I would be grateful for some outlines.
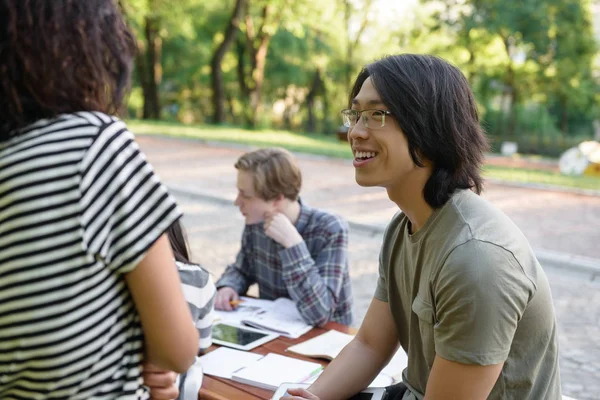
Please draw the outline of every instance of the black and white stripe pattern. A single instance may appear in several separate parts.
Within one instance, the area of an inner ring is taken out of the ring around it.
[[[124,274],[134,269],[147,250],[180,215],[175,203],[155,175],[123,122],[100,113],[78,113],[38,122],[0,145],[0,399],[132,399],[147,398],[148,394],[142,385],[140,363],[143,357],[143,336],[138,316],[124,280]]]
[[[194,323],[199,333],[199,347],[200,351],[204,351],[210,347],[212,343],[212,326],[214,319],[214,301],[216,294],[216,288],[209,272],[198,265],[176,262],[182,284],[182,290],[186,301],[190,309]],[[198,392],[201,386],[203,378],[203,372],[198,358],[196,358],[196,362],[183,374],[179,376],[177,384],[180,393],[177,400],[194,400],[198,398]]]

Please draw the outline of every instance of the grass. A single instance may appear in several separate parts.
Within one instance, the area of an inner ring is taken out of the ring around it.
[[[484,176],[488,178],[505,181],[520,183],[531,183],[569,188],[592,190],[600,192],[600,178],[588,176],[568,176],[547,171],[539,170],[513,168],[488,165],[484,166]]]
[[[229,127],[205,125],[185,125],[174,122],[129,120],[128,125],[135,134],[157,134],[178,137],[191,138],[208,141],[242,144],[259,147],[270,147],[274,146],[283,147],[291,151],[296,152],[321,155],[330,157],[351,159],[352,155],[351,151],[347,143],[340,142],[334,135],[310,134],[303,134],[280,130],[250,130],[237,127]]]
[[[339,141],[335,135],[309,134],[303,134],[280,130],[249,130],[237,127],[202,125],[185,125],[175,122],[129,120],[128,125],[135,134],[160,135],[218,142],[241,144],[259,147],[280,146],[294,152],[313,154],[339,158],[351,159],[351,152],[347,143]],[[492,179],[520,183],[531,183],[569,188],[573,188],[600,191],[600,177],[567,176],[547,171],[486,165],[484,169],[484,177]]]

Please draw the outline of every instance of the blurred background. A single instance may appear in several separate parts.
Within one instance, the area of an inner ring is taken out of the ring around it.
[[[555,157],[581,141],[597,138],[599,134],[600,74],[597,39],[600,34],[600,3],[586,0],[527,0],[518,2],[494,0],[246,0],[119,0],[120,5],[137,36],[139,52],[136,64],[135,82],[126,113],[130,119],[159,120],[192,124],[215,124],[256,129],[279,129],[301,133],[335,135],[340,125],[339,110],[346,105],[350,84],[363,65],[384,55],[405,52],[430,53],[446,58],[462,70],[473,87],[485,127],[497,152],[504,141],[517,142],[519,152]]]

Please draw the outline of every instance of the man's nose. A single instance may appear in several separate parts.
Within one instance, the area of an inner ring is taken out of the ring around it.
[[[352,144],[352,140],[358,138],[362,139],[366,139],[368,135],[368,131],[364,124],[362,117],[361,117],[353,127],[349,128],[348,134],[348,138]]]

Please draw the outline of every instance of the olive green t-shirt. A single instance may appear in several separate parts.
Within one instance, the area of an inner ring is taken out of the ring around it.
[[[557,400],[561,398],[555,316],[548,281],[524,235],[507,216],[479,196],[468,190],[460,190],[441,208],[434,211],[423,227],[414,234],[410,234],[410,221],[403,213],[397,214],[387,228],[380,258],[379,278],[375,298],[389,303],[401,345],[408,354],[408,366],[403,373],[403,379],[411,391],[404,398],[422,399],[436,354],[444,359],[465,364],[490,365],[504,363],[501,373],[488,399],[534,399]]]

